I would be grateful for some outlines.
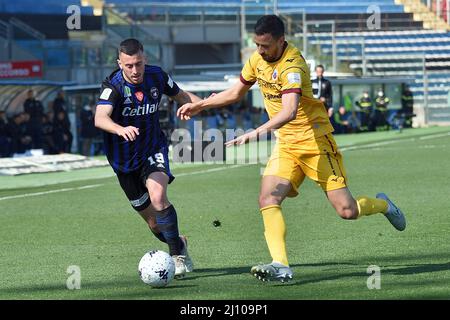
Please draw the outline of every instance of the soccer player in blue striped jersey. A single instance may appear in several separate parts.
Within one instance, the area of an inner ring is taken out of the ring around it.
[[[179,234],[176,210],[167,197],[167,187],[174,179],[169,166],[167,140],[160,127],[159,120],[158,106],[163,94],[171,97],[180,105],[201,100],[197,95],[181,90],[167,73],[157,66],[147,65],[142,44],[137,39],[128,39],[121,42],[118,52],[118,62],[119,68],[103,81],[101,92],[97,105],[95,117],[95,125],[104,131],[105,151],[109,162],[117,176],[120,184],[132,206],[145,220],[153,233],[158,239],[168,244],[170,253],[174,259],[176,267],[175,278],[181,278],[193,269],[192,261],[188,255],[186,238]]]

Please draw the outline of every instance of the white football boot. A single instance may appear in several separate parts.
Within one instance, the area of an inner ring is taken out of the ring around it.
[[[394,204],[388,197],[386,194],[382,193],[378,193],[375,198],[385,199],[388,203],[388,211],[385,215],[386,217],[389,221],[397,230],[402,231],[406,228],[406,220],[404,215],[400,209],[396,206]]]
[[[185,260],[185,256],[183,255],[173,255],[172,257],[175,264],[175,269],[174,278],[177,279],[181,279],[185,277],[186,271]]]
[[[183,235],[180,235],[180,239],[182,240],[183,244],[183,248],[181,252],[181,254],[185,256],[185,266],[186,272],[192,272],[194,267],[193,261],[189,255],[188,250],[187,238]]]
[[[251,273],[257,278],[262,281],[274,281],[287,282],[293,279],[293,272],[290,267],[289,267],[277,262],[273,262],[269,264],[265,264],[257,265],[251,268]]]

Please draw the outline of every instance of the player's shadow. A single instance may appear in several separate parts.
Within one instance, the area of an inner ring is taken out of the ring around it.
[[[196,280],[194,279],[212,277],[246,274],[250,275],[251,265],[247,266],[243,266],[226,268],[196,268],[193,273],[188,273],[186,277],[183,281]],[[290,267],[313,267],[317,266],[328,267],[340,265],[356,265],[356,264],[344,262],[339,263],[331,262],[326,263],[304,264],[294,264]]]
[[[13,286],[6,288],[0,288],[0,299],[16,299],[20,296],[26,299],[31,295],[37,295],[41,299],[43,294],[45,299],[97,299],[134,298],[148,298],[152,296],[148,293],[157,294],[161,288],[153,288],[150,292],[148,286],[144,284],[136,277],[129,277],[105,281],[89,281],[85,280],[81,281],[81,286],[79,290],[69,290],[63,281],[55,283],[39,283],[28,285]],[[198,286],[178,281],[173,281],[167,286],[162,288],[166,291],[170,291],[178,289],[194,288]]]
[[[214,277],[232,275],[242,274],[249,273],[251,268],[247,266],[245,267],[220,268],[203,268],[195,269],[193,273],[188,273],[187,276],[181,281],[187,281],[194,280],[200,278]]]
[[[413,275],[445,271],[450,271],[450,261],[445,263],[425,264],[402,265],[398,265],[380,266],[382,274],[401,275]],[[345,278],[358,277],[362,276],[366,277],[369,275],[366,271],[368,265],[360,265],[362,271],[357,271],[347,272],[343,271],[336,274],[336,270],[332,275],[322,276],[316,277],[316,276],[308,278],[308,275],[298,275],[299,280],[294,280],[286,285],[302,285],[327,281],[337,280]],[[293,267],[300,267],[305,265],[293,265]],[[335,265],[340,267],[340,263]],[[353,264],[357,266],[358,264]]]

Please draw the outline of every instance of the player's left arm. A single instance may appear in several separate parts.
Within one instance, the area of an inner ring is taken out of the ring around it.
[[[261,135],[265,135],[271,131],[271,130],[275,130],[280,128],[292,120],[296,119],[300,98],[300,94],[295,92],[290,92],[282,95],[282,110],[278,113],[268,121],[254,130],[227,142],[224,144],[227,146],[244,144],[256,138]]]

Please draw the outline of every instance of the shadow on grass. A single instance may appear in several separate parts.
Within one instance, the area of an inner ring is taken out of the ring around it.
[[[37,283],[28,285],[14,286],[6,288],[0,288],[0,299],[21,299],[36,295],[36,299],[66,299],[79,298],[81,299],[90,297],[99,299],[106,298],[122,297],[128,295],[134,297],[149,297],[153,294],[158,295],[162,290],[170,292],[179,289],[191,289],[198,286],[174,280],[169,286],[162,288],[152,288],[144,284],[135,277],[127,277],[129,278],[120,277],[122,279],[102,281],[81,280],[81,289],[77,290],[69,290],[64,282],[56,283]]]
[[[186,278],[181,280],[175,280],[168,286],[162,289],[154,289],[145,285],[135,276],[130,275],[102,281],[81,280],[81,290],[68,290],[64,282],[54,283],[38,283],[27,285],[11,286],[7,288],[0,288],[0,299],[7,299],[95,299],[162,299],[166,298],[175,299],[184,297],[187,291],[199,291],[199,285],[192,281],[198,279],[210,278],[215,277],[218,286],[222,281],[220,277],[239,275],[250,275],[250,266],[239,266],[227,268],[198,268],[192,273],[187,274]],[[288,283],[283,284],[275,282],[264,285],[269,286],[284,286],[288,287],[319,283],[325,281],[337,281],[349,278],[368,277],[367,269],[368,265],[364,263],[336,262],[324,262],[322,263],[300,264],[292,264],[295,274],[294,280]],[[407,276],[433,273],[437,272],[450,271],[450,262],[425,264],[397,265],[388,264],[385,259],[380,267],[383,275],[400,275]],[[324,271],[310,273],[306,271],[302,272],[302,268],[318,268]],[[436,294],[436,298],[442,298],[441,294]],[[327,268],[326,272],[319,267]]]
[[[404,275],[416,275],[420,274],[437,272],[446,271],[450,271],[450,261],[445,263],[427,264],[402,265],[380,266],[381,270],[381,274]],[[340,272],[340,270],[338,274],[329,275],[321,277],[317,277],[312,279],[304,278],[297,281],[292,281],[286,285],[302,285],[321,282],[324,281],[329,281],[338,280],[351,277],[359,277],[363,276],[366,277],[369,275],[366,271],[368,264],[367,266],[359,264],[362,271],[354,272]],[[293,265],[293,267],[298,266],[303,266],[301,265]],[[298,278],[302,278],[301,274]],[[338,266],[342,264],[335,264]],[[355,266],[359,266],[356,263]]]
[[[212,277],[246,274],[250,274],[250,270],[253,265],[247,265],[249,266],[244,266],[224,268],[203,268],[195,269],[193,273],[189,273],[187,277],[182,281],[196,280],[194,279]],[[341,265],[357,265],[352,263],[346,262],[327,262],[325,263],[301,264],[292,264],[291,267],[329,267]]]

